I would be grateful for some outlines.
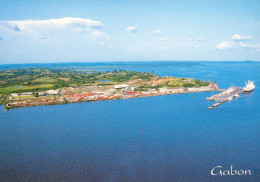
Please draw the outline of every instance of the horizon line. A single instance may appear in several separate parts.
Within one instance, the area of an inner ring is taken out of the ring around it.
[[[135,61],[120,61],[116,60],[118,61],[87,61],[69,62],[40,62],[22,63],[0,63],[0,65],[12,65],[29,64],[65,64],[76,63],[74,64],[81,63],[122,63],[139,62],[260,62],[260,60],[227,60],[159,60]]]

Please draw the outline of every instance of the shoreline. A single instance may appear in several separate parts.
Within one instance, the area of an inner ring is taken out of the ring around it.
[[[152,73],[134,71],[118,70],[102,72],[86,73],[68,70],[43,69],[37,68],[32,68],[28,69],[22,69],[6,70],[1,72],[2,76],[2,81],[0,84],[0,97],[1,101],[4,105],[5,110],[14,108],[47,105],[53,105],[71,103],[105,100],[124,99],[162,95],[188,93],[210,91],[219,89],[216,83],[209,81],[204,81],[191,78],[182,78],[169,76],[161,77]]]
[[[161,93],[155,94],[139,95],[133,96],[133,95],[121,97],[111,98],[93,99],[84,100],[80,100],[71,102],[62,102],[44,103],[31,104],[29,103],[21,105],[11,106],[7,106],[7,104],[2,104],[4,107],[6,112],[7,111],[10,109],[15,109],[29,107],[45,106],[52,105],[60,105],[74,103],[95,102],[98,101],[118,100],[125,99],[134,99],[146,97],[162,96],[166,95],[185,94],[203,92],[211,92],[212,90],[213,89],[210,89],[206,90],[202,90],[190,91],[171,93]],[[213,90],[216,91],[221,91],[225,89],[216,89],[218,90]],[[197,88],[195,89],[199,89],[201,88]]]

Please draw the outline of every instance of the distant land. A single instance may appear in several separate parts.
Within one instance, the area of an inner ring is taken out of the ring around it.
[[[0,64],[0,69],[6,69],[31,68],[35,66],[39,68],[60,68],[62,67],[67,68],[71,66],[84,65],[92,66],[95,65],[95,66],[99,64],[106,65],[113,67],[115,65],[113,64],[121,65],[125,67],[133,67],[132,64],[140,63],[141,66],[147,66],[147,63],[153,63],[159,65],[162,63],[168,63],[166,62],[173,63],[171,62],[182,64],[186,62],[188,62],[196,64],[206,62],[216,62],[235,63],[233,62],[247,63],[252,62],[252,63],[256,62],[260,62],[260,60],[250,60],[238,61],[226,60],[212,61],[202,60],[198,61],[194,60],[193,61],[187,60],[180,61],[172,60],[165,60],[157,61],[159,60],[156,60],[152,61],[113,61],[105,62],[107,61],[93,62],[42,62],[20,63],[16,63]]]

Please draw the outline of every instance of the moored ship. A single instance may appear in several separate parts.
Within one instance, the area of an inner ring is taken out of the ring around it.
[[[243,88],[243,92],[246,94],[251,93],[254,89],[255,87],[254,82],[249,80],[250,81],[246,82],[245,81],[246,87]]]

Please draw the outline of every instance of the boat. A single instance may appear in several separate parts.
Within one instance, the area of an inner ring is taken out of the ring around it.
[[[249,80],[250,81],[246,82],[245,81],[246,87],[243,88],[243,90],[244,94],[248,94],[252,92],[253,91],[255,87],[254,82]]]

